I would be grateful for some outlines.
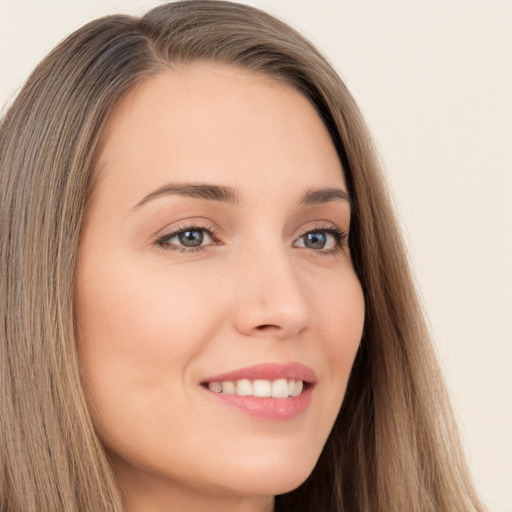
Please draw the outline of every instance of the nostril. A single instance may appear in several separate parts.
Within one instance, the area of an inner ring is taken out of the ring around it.
[[[275,329],[279,329],[279,326],[272,324],[264,324],[256,327],[257,330],[262,330]]]

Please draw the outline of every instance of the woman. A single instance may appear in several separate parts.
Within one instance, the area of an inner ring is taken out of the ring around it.
[[[202,0],[162,5],[141,19],[115,15],[88,24],[65,40],[39,65],[2,122],[0,144],[2,303],[2,455],[1,506],[3,511],[86,511],[192,510],[297,511],[482,510],[469,481],[447,400],[409,273],[402,244],[364,122],[344,84],[313,47],[289,27],[258,10],[237,4]]]

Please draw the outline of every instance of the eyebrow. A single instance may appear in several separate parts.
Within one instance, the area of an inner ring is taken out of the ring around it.
[[[195,198],[217,201],[231,203],[235,204],[239,202],[239,197],[236,191],[231,187],[207,184],[176,184],[172,183],[159,188],[147,195],[132,208],[136,209],[151,200],[162,196],[171,195],[178,195]]]
[[[156,198],[169,195],[179,195],[189,197],[235,204],[240,203],[240,198],[236,190],[228,186],[224,186],[209,184],[189,184],[169,183],[155,190],[147,195],[131,209],[136,209]],[[300,201],[300,204],[307,205],[315,205],[327,203],[335,201],[345,201],[352,207],[352,201],[350,195],[341,188],[329,188],[313,189],[306,192]]]
[[[300,203],[306,205],[316,205],[340,200],[347,202],[352,207],[352,200],[350,196],[347,192],[342,189],[338,188],[322,188],[320,189],[309,190],[303,197]]]

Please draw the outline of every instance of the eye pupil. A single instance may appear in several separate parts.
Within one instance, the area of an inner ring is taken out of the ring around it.
[[[309,248],[316,249],[321,249],[325,247],[327,239],[326,234],[321,232],[313,232],[305,234],[305,246]]]
[[[204,236],[202,231],[198,230],[188,230],[179,234],[178,236],[181,244],[188,247],[195,247],[201,245],[203,241]]]

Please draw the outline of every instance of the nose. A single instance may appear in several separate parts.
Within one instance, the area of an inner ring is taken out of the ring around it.
[[[243,271],[237,274],[237,283],[236,304],[234,305],[235,327],[241,334],[253,337],[260,337],[271,336],[278,339],[288,339],[298,335],[311,326],[313,316],[310,302],[302,277],[293,264],[285,248],[281,246],[280,250],[262,250],[252,251],[241,266]]]

